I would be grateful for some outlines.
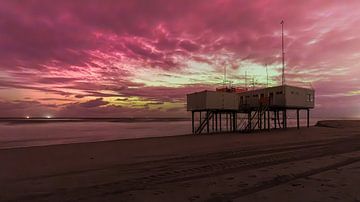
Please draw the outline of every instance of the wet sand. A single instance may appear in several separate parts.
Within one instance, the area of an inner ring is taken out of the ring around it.
[[[265,201],[360,201],[358,190],[360,186],[360,121],[322,121],[315,126],[308,128],[266,131],[247,134],[238,134],[194,135],[87,143],[7,149],[0,149],[0,201]]]

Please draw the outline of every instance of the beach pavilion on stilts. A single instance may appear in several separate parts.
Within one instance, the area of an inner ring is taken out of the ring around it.
[[[310,109],[314,108],[315,98],[315,91],[311,86],[310,88],[287,85],[285,83],[285,65],[284,36],[283,31],[284,21],[281,21],[282,38],[282,76],[281,85],[272,87],[268,87],[257,89],[248,90],[246,83],[246,74],[245,77],[245,88],[237,88],[229,86],[224,86],[213,91],[205,91],[192,93],[187,95],[187,110],[192,112],[192,133],[195,134],[230,131],[249,132],[256,130],[269,130],[279,128],[287,128],[287,111],[296,111],[297,128],[300,128],[300,111],[304,109],[307,113],[306,120],[307,127],[309,127]],[[226,67],[224,73],[224,85],[226,80]]]

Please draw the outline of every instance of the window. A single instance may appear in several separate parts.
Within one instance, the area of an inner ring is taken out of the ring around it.
[[[276,94],[282,94],[282,91],[277,91]]]
[[[313,97],[312,94],[306,94],[306,101],[308,102],[312,102],[313,101]]]
[[[253,97],[258,97],[258,95],[256,94],[254,94]]]

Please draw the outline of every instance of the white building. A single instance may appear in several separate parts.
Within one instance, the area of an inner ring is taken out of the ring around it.
[[[238,119],[238,114],[247,114],[247,125],[243,125],[245,130],[249,131],[254,130],[257,126],[259,129],[282,128],[287,128],[287,110],[297,110],[297,125],[299,129],[299,110],[307,110],[307,125],[309,128],[309,112],[315,105],[315,93],[314,89],[285,85],[240,92],[206,91],[192,93],[187,95],[187,110],[192,112],[192,123],[193,133],[201,133],[206,126],[208,133],[210,129],[211,120],[213,131],[217,132],[218,124],[221,132],[222,123],[220,122],[226,117],[225,121],[228,125],[229,123],[231,131],[244,130],[239,128]],[[195,129],[194,119],[195,119],[194,112],[198,112],[200,121],[199,126]],[[205,112],[205,118],[201,118],[202,112]],[[270,123],[270,121],[274,121],[274,123]]]
[[[213,110],[235,110],[242,111],[251,108],[256,108],[262,105],[267,104],[269,108],[305,109],[309,109],[314,108],[315,100],[315,91],[312,89],[292,86],[286,85],[278,86],[242,92],[238,93],[215,91],[205,91],[192,93],[187,95],[187,110],[190,111]]]

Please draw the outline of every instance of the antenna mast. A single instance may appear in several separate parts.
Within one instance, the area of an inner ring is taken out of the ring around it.
[[[253,86],[253,90],[255,90],[255,79],[253,75],[252,80]]]
[[[245,89],[247,92],[247,71],[245,71]]]
[[[268,77],[268,67],[266,63],[265,66],[266,64],[266,68],[267,80],[267,88],[269,84]]]
[[[223,83],[223,87],[225,87],[226,81],[226,66],[224,66],[224,74]]]
[[[286,84],[285,83],[285,59],[284,44],[284,32],[283,34],[284,26],[284,20],[281,21],[282,31],[282,85]]]
[[[223,84],[225,87],[226,83],[226,64],[224,67],[224,77]]]

